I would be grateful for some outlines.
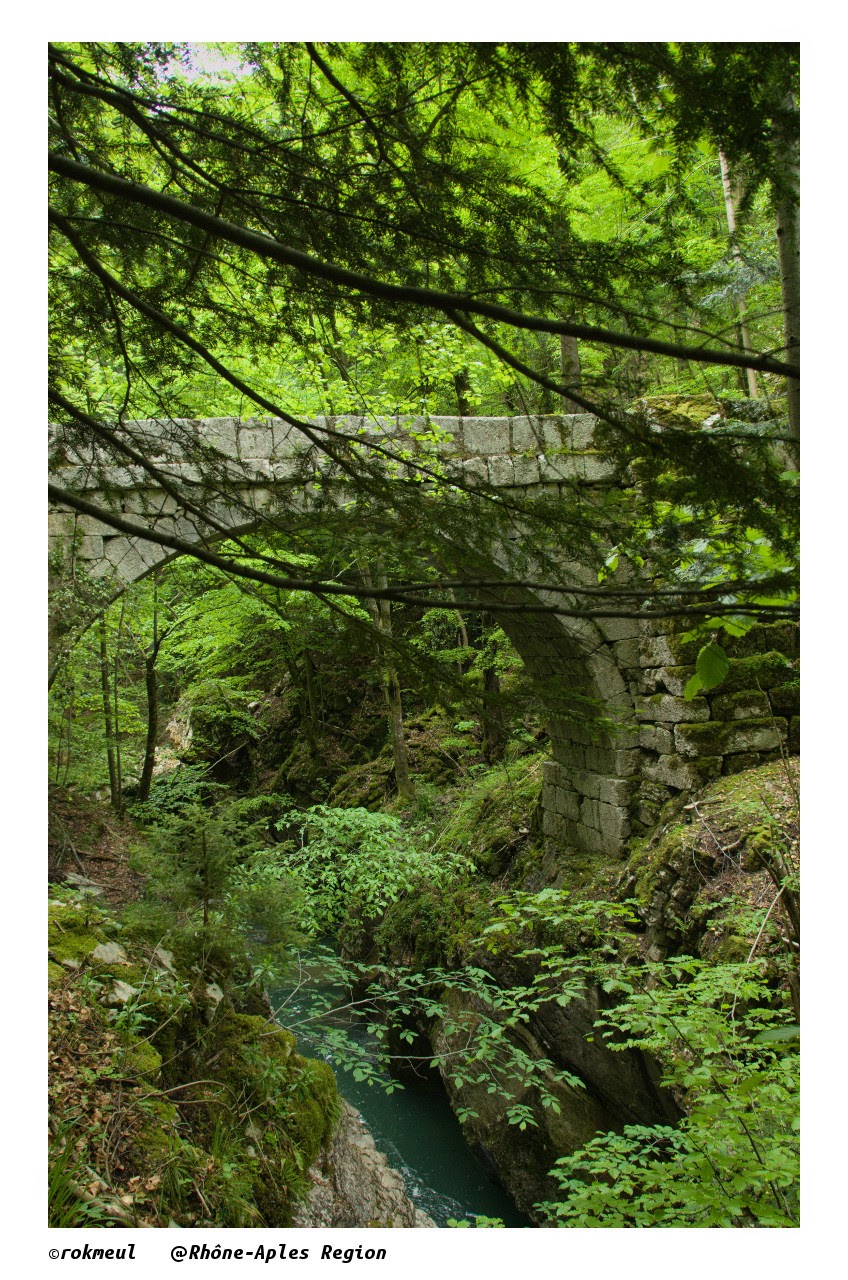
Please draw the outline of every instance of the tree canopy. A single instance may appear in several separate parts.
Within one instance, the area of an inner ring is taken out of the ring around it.
[[[520,521],[524,579],[533,565],[549,581],[554,544],[601,566],[612,546],[653,569],[644,603],[675,572],[682,595],[705,590],[744,610],[783,607],[792,594],[797,413],[797,47],[785,44],[461,44],[457,43],[243,44],[226,48],[232,71],[204,71],[205,46],[125,42],[51,45],[49,61],[52,283],[51,408],[73,445],[154,468],[133,436],[133,420],[267,414],[296,425],[337,468],[355,502],[341,511],[328,492],[321,529],[303,527],[302,513],[281,503],[275,523],[298,551],[318,556],[315,588],[340,575],[353,594],[369,595],[355,562],[392,545],[390,593],[414,594],[457,572],[457,545],[478,583],[492,582],[491,544]],[[386,470],[386,447],[334,431],[337,415],[546,413],[591,410],[606,424],[606,447],[629,487],[640,484],[639,507],[590,509],[579,492],[517,512],[502,496],[434,483],[433,454]],[[722,429],[712,433],[650,422],[644,397],[669,392],[710,398],[722,411]],[[756,426],[788,389],[788,454],[774,461],[773,430]],[[747,371],[757,371],[762,405],[741,413]],[[735,227],[727,230],[720,159],[733,179]],[[272,556],[263,567],[280,586],[295,585],[291,565]],[[231,561],[250,577],[252,548],[230,546]],[[85,497],[70,493],[62,501],[84,512]],[[181,497],[208,511],[209,494]],[[481,602],[480,587],[467,587],[461,598]]]

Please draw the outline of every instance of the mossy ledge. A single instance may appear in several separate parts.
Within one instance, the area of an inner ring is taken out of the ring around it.
[[[239,1001],[235,984],[227,983],[228,996],[197,973],[162,963],[161,955],[123,928],[119,918],[83,892],[53,887],[49,915],[49,969],[51,1049],[55,1066],[51,1081],[51,1165],[62,1167],[70,1132],[84,1134],[84,1149],[76,1151],[75,1161],[99,1186],[93,1200],[79,1198],[79,1218],[71,1225],[218,1226],[287,1226],[312,1187],[309,1170],[326,1157],[342,1107],[333,1073],[327,1064],[299,1055],[294,1036],[257,1011],[257,997]],[[64,1049],[72,1033],[78,1056],[69,1058]],[[79,1176],[67,1183],[79,1189]]]

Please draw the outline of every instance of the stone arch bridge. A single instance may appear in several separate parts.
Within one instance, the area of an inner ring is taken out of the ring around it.
[[[711,778],[746,767],[797,741],[789,662],[796,657],[796,629],[786,624],[756,627],[737,646],[728,678],[714,694],[686,701],[682,695],[699,645],[679,641],[670,625],[634,618],[579,618],[524,614],[499,617],[532,677],[544,688],[561,687],[579,691],[604,711],[607,728],[552,712],[548,723],[553,755],[545,764],[542,799],[544,836],[572,853],[576,863],[602,855],[624,857],[628,839],[646,830],[668,797],[692,791]],[[268,519],[282,486],[295,487],[314,441],[286,422],[226,419],[125,423],[139,460],[123,465],[91,445],[81,451],[72,433],[52,427],[50,481],[139,526],[194,544],[215,542],[222,530],[240,531]],[[577,481],[589,491],[616,484],[614,469],[593,446],[596,421],[590,414],[535,418],[434,418],[425,425],[439,433],[438,456],[447,476],[528,496]],[[64,506],[61,500],[50,505],[50,551],[73,561],[117,592],[179,553]],[[422,419],[315,419],[313,425],[399,451],[417,449]],[[215,528],[179,500],[193,485],[203,485],[204,507]],[[229,474],[220,501],[208,502],[223,464]],[[587,567],[587,582],[598,581]]]

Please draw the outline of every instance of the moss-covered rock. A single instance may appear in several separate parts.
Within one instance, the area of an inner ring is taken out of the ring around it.
[[[105,941],[104,933],[95,926],[102,918],[101,911],[90,909],[86,904],[51,902],[48,907],[48,945],[52,958],[56,963],[76,968],[88,958],[98,945]]]
[[[706,420],[718,415],[723,418],[724,414],[721,402],[708,395],[697,396],[675,395],[671,394],[645,397],[643,403],[653,420],[663,426],[689,430],[699,429]]]
[[[727,653],[734,657],[749,657],[757,654],[775,651],[794,661],[798,658],[800,646],[800,624],[789,622],[756,624],[741,636],[722,638],[722,645]]]
[[[161,1069],[162,1061],[161,1055],[145,1040],[133,1037],[130,1042],[122,1051],[122,1068],[131,1074],[141,1077],[156,1077]]]
[[[745,959],[764,917],[758,905],[747,912],[745,933],[739,927],[740,914],[745,917],[746,903],[759,904],[773,895],[764,868],[762,849],[770,852],[797,839],[796,786],[781,759],[717,779],[704,788],[695,802],[672,801],[664,810],[651,837],[634,845],[621,890],[640,904],[646,926],[645,947],[651,957],[661,959],[672,950],[719,959]]]
[[[706,756],[721,756],[737,752],[749,752],[771,751],[779,748],[781,740],[786,738],[786,720],[770,718],[722,721],[713,720],[703,723],[675,725],[675,744],[678,752],[684,759],[696,759]]]
[[[776,711],[785,714],[797,715],[800,710],[800,679],[794,679],[772,688],[769,693],[772,708]]]
[[[757,688],[763,690],[769,690],[786,682],[791,663],[784,654],[775,649],[764,653],[759,653],[746,657],[729,659],[729,669],[718,691],[722,694]]]
[[[712,718],[717,721],[760,720],[768,718],[771,709],[768,695],[758,690],[742,690],[729,694],[720,694],[710,699]]]

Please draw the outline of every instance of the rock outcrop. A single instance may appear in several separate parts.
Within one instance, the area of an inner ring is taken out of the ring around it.
[[[359,1113],[346,1102],[342,1102],[342,1111],[330,1147],[309,1171],[313,1186],[307,1197],[296,1209],[292,1225],[298,1227],[327,1227],[331,1228],[376,1227],[433,1228],[437,1224],[414,1205],[409,1198],[401,1175],[389,1166],[386,1156],[378,1150]]]

